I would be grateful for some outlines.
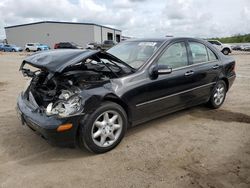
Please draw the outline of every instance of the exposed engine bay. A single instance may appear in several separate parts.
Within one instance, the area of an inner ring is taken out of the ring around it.
[[[107,82],[111,79],[120,77],[129,73],[128,69],[124,66],[119,65],[113,61],[105,58],[99,58],[96,54],[83,60],[75,64],[66,67],[63,71],[59,72],[52,72],[44,68],[39,68],[35,71],[25,68],[25,64],[30,64],[24,61],[20,68],[24,76],[27,76],[31,78],[30,84],[27,89],[24,93],[28,101],[29,101],[41,109],[45,110],[47,115],[59,115],[63,117],[71,115],[81,111],[82,103],[81,96],[78,94],[83,90],[89,89],[98,84],[103,84],[103,82]]]

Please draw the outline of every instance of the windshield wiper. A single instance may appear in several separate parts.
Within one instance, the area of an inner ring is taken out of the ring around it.
[[[114,75],[115,76],[118,78],[119,76],[107,65],[109,64],[107,64],[101,60],[102,59],[97,56],[96,57],[98,58],[99,62],[100,62],[111,71]]]

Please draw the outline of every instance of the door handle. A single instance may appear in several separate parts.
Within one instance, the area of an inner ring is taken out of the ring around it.
[[[214,69],[218,69],[219,67],[219,65],[217,64],[212,67]]]
[[[190,76],[194,74],[194,72],[193,71],[189,71],[184,74],[186,76]]]

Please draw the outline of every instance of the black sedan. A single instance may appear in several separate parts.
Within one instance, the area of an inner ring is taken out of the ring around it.
[[[155,118],[189,107],[205,103],[212,108],[219,108],[223,103],[227,93],[235,78],[235,60],[224,55],[206,41],[192,38],[165,38],[157,39],[127,40],[117,45],[106,52],[91,50],[55,50],[35,53],[24,60],[20,68],[24,76],[31,77],[27,88],[19,95],[17,105],[18,116],[23,124],[28,126],[50,142],[60,146],[73,146],[77,145],[96,153],[101,153],[109,151],[119,144],[128,128]],[[27,67],[33,66],[32,71]]]

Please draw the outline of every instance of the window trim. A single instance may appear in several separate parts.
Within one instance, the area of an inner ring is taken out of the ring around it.
[[[199,65],[206,64],[214,62],[217,62],[215,61],[206,61],[208,62],[204,62],[193,64],[191,64],[187,66],[178,68],[172,69],[172,71],[179,70],[190,67],[194,67]],[[218,61],[218,60],[217,59],[217,61]]]

